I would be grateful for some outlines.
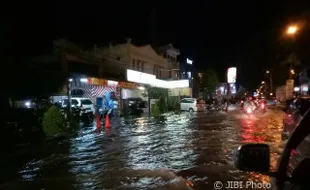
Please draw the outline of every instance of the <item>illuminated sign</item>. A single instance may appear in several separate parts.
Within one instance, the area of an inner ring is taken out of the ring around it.
[[[145,84],[149,84],[149,85],[161,88],[182,88],[189,87],[189,80],[184,80],[168,81],[157,79],[155,75],[153,75],[136,71],[131,70],[127,70],[127,80],[133,82]]]
[[[93,85],[102,85],[106,86],[108,83],[108,81],[104,79],[94,78],[88,78],[88,82]]]
[[[230,83],[236,83],[237,72],[237,68],[235,67],[230,67],[232,68],[228,68],[227,75],[227,82]]]
[[[193,61],[187,58],[186,63],[192,65]]]
[[[140,83],[145,84],[151,84],[156,78],[156,76],[154,75],[149,74],[136,71],[127,69],[127,79],[128,81]]]
[[[118,82],[118,86],[121,88],[132,89],[136,89],[137,88],[137,84],[136,83],[124,82]]]
[[[116,81],[108,80],[107,83],[108,86],[118,86],[118,82]]]

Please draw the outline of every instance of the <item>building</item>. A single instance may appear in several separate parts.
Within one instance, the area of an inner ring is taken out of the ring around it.
[[[99,48],[95,50],[95,56],[99,59],[105,59],[108,63],[101,63],[104,65],[114,65],[114,67],[120,70],[126,71],[126,69],[129,69],[141,72],[155,75],[159,79],[170,79],[175,78],[176,73],[175,73],[178,69],[177,58],[178,52],[177,50],[173,51],[173,49],[168,47],[162,48],[160,49],[162,54],[158,54],[152,47],[151,45],[137,46],[131,43],[131,39],[127,39],[126,43],[114,45],[110,43],[108,47]]]
[[[180,64],[180,71],[181,77],[179,78],[183,79],[187,79],[191,80],[193,78],[194,74],[193,64],[193,60],[192,60],[188,58],[187,58],[183,60],[182,60]]]
[[[178,49],[174,48],[172,44],[171,43],[169,44],[158,48],[157,51],[160,56],[164,57],[164,59],[168,69],[168,80],[173,79],[173,80],[180,79],[180,67],[178,59],[179,54],[180,56],[180,52]]]

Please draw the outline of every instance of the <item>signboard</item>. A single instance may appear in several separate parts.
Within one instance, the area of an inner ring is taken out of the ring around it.
[[[94,85],[101,85],[105,86],[108,85],[108,80],[96,78],[88,78],[88,83]]]
[[[186,63],[192,65],[193,61],[187,58]]]
[[[136,83],[126,82],[118,82],[118,86],[121,88],[132,89],[137,89],[137,84]]]
[[[145,84],[150,84],[148,85],[155,86],[161,88],[184,88],[189,87],[189,80],[181,80],[169,81],[157,79],[155,75],[147,74],[149,73],[144,73],[132,70],[127,70],[127,80],[133,82]]]
[[[229,69],[228,67],[227,76],[227,82],[230,83],[236,83],[237,72],[237,68],[235,67],[230,67]]]
[[[293,98],[294,94],[293,95],[294,87],[294,80],[287,80],[286,83],[286,99],[290,99]]]
[[[136,71],[127,69],[127,79],[128,81],[140,83],[145,84],[153,84],[153,83],[156,78],[156,76],[154,75],[149,74]]]

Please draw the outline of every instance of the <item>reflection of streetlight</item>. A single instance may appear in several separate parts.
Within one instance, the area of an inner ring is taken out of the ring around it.
[[[298,30],[297,26],[289,26],[287,30],[287,34],[292,35],[294,35],[297,31]]]

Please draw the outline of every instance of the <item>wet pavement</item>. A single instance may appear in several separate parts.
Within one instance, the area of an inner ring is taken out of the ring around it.
[[[187,189],[190,184],[187,180],[193,183],[193,189],[214,189],[214,181],[220,181],[224,183],[231,180],[269,181],[268,177],[257,174],[238,171],[233,164],[233,156],[237,147],[242,144],[252,142],[266,143],[270,145],[272,154],[271,163],[273,170],[283,146],[281,141],[282,121],[283,111],[273,109],[264,114],[260,113],[253,117],[249,118],[237,110],[232,109],[227,113],[216,112],[212,113],[183,113],[179,115],[168,115],[166,121],[162,122],[155,121],[147,117],[121,119],[112,123],[112,128],[95,131],[95,125],[82,126],[76,135],[58,142],[51,142],[22,150],[10,158],[2,158],[0,166],[1,184],[0,189],[118,189],[122,190],[139,189]]]

